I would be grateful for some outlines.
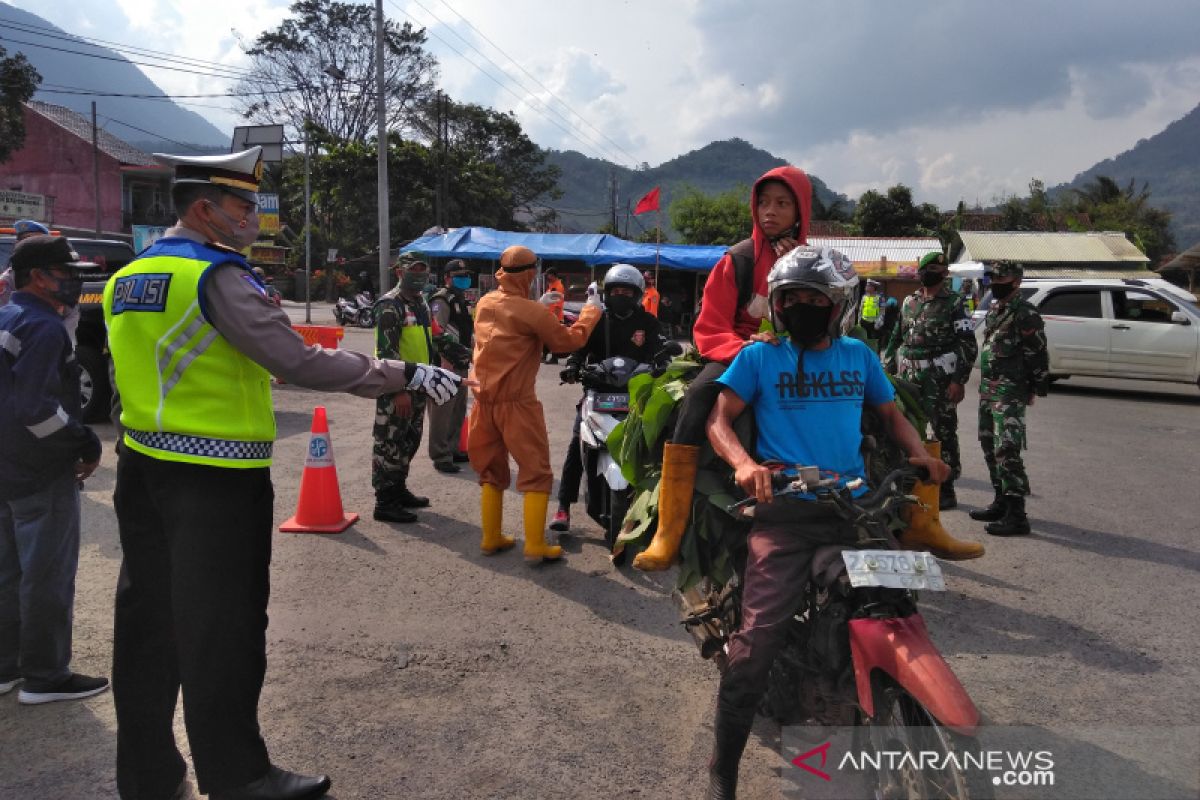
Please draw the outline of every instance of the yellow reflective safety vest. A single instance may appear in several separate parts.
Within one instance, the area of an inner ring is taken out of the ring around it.
[[[864,321],[874,321],[878,318],[880,310],[880,295],[864,295],[862,299],[862,306],[861,319]]]
[[[382,296],[375,306],[376,332],[375,357],[398,359],[407,363],[428,364],[432,361],[433,350],[431,334],[432,322],[431,312],[424,300],[413,303],[400,296],[397,288]]]
[[[260,287],[241,255],[179,237],[159,239],[139,258],[114,274],[104,289],[103,308],[121,403],[125,446],[153,458],[229,468],[269,467],[276,431],[268,372],[236,349],[212,326],[205,312],[204,283],[216,266],[231,263],[246,271],[246,280]]]

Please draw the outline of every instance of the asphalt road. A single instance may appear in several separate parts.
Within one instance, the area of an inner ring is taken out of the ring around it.
[[[597,526],[578,520],[565,563],[531,569],[515,552],[486,559],[478,554],[478,489],[472,472],[453,477],[436,474],[422,448],[410,484],[434,502],[414,526],[372,521],[369,459],[373,402],[283,386],[275,392],[280,434],[274,471],[277,523],[293,514],[313,406],[327,406],[345,507],[364,518],[343,535],[276,535],[272,573],[268,675],[261,706],[262,726],[274,760],[289,768],[330,772],[336,798],[681,798],[701,796],[710,741],[716,671],[698,657],[669,598],[670,578],[611,568]],[[985,469],[974,438],[976,394],[970,392],[960,415],[965,469],[959,492],[963,508],[943,515],[947,526],[960,535],[988,541],[984,559],[945,567],[950,592],[924,596],[924,614],[936,641],[989,723],[997,725],[1147,727],[1198,725],[1197,604],[1200,514],[1195,465],[1200,434],[1200,395],[1194,387],[1074,380],[1057,385],[1029,414],[1032,538],[993,541],[964,512],[991,499]],[[79,702],[22,708],[13,693],[0,699],[0,798],[114,798],[115,723],[110,693]],[[111,501],[115,461],[110,447],[85,491],[75,630],[75,668],[106,675],[111,656],[112,599],[121,555]],[[761,720],[743,763],[743,797],[779,798],[783,770],[778,728]],[[556,465],[566,445],[577,388],[557,386],[557,367],[545,366],[538,378]],[[1150,782],[1158,780],[1166,759],[1187,757],[1195,743],[1167,737],[1157,749],[1101,751]],[[506,495],[506,530],[519,530],[520,497]],[[372,333],[348,329],[343,346],[368,351]],[[316,305],[313,322],[332,322],[327,306]],[[111,427],[97,429],[111,446]],[[176,734],[187,754],[181,719]]]

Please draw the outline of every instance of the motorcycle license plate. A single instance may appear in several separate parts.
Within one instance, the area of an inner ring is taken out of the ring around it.
[[[890,550],[843,550],[842,555],[851,585],[855,587],[880,587],[915,590],[942,591],[946,589],[940,565],[935,557],[925,552]]]
[[[598,393],[595,397],[595,410],[610,413],[619,413],[628,412],[629,408],[629,396],[625,393]]]

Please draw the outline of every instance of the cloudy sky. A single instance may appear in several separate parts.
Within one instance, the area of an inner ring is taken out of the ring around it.
[[[741,138],[810,170],[849,197],[899,182],[912,186],[917,199],[950,206],[961,199],[986,204],[1005,194],[1022,193],[1033,176],[1054,184],[1136,144],[1200,104],[1200,3],[1195,0],[907,0],[860,0],[593,2],[581,0],[384,0],[387,16],[425,26],[440,64],[441,86],[454,97],[516,112],[532,138],[543,146],[580,151],[631,166],[644,161],[654,165],[718,139]],[[245,64],[238,44],[279,23],[288,4],[277,0],[80,0],[52,5],[40,0],[9,0],[70,32],[231,64]],[[180,73],[145,70],[168,94],[211,92],[214,85]],[[227,131],[236,118],[212,109],[196,109]]]

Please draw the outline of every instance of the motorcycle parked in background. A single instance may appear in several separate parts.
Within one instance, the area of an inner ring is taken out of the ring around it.
[[[791,619],[786,642],[770,673],[768,689],[758,712],[782,723],[856,727],[861,745],[875,749],[946,754],[976,750],[974,738],[980,719],[976,706],[930,639],[917,605],[918,591],[946,591],[938,559],[927,553],[901,550],[889,524],[900,507],[917,501],[900,489],[919,477],[911,467],[891,472],[873,492],[857,500],[851,493],[864,482],[825,477],[817,467],[798,467],[798,475],[775,474],[775,497],[808,493],[853,525],[859,535],[857,545],[826,545],[815,550],[804,600]],[[990,788],[981,772],[959,769],[952,759],[940,759],[936,765],[918,760],[881,767],[874,776],[876,798],[965,800],[990,795]],[[712,659],[723,674],[729,639],[741,623],[741,587],[737,574],[723,588],[705,579],[677,596],[684,612],[683,624],[698,644],[702,657]],[[729,506],[730,513],[754,505],[754,497]]]
[[[333,312],[337,323],[342,326],[349,325],[365,328],[374,327],[374,317],[373,310],[374,300],[373,293],[366,291],[358,292],[352,299],[339,297],[334,305]]]

